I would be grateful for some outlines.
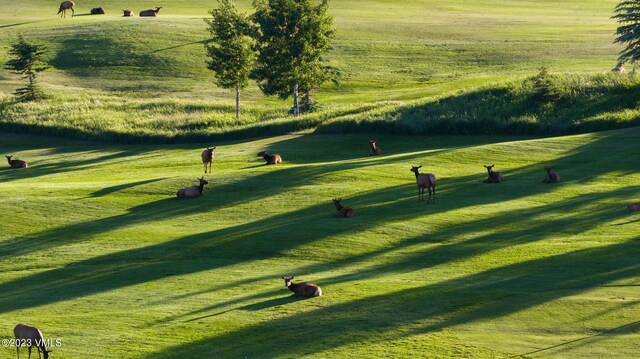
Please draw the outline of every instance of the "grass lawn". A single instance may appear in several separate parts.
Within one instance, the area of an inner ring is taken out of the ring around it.
[[[640,216],[625,212],[626,204],[640,200],[640,127],[576,136],[537,139],[494,137],[378,137],[383,156],[367,157],[367,135],[295,135],[217,144],[216,157],[203,198],[174,199],[177,188],[194,185],[203,172],[199,154],[206,144],[159,146],[100,145],[41,137],[0,135],[0,152],[30,161],[29,169],[0,168],[0,338],[11,338],[13,326],[20,322],[38,326],[48,338],[61,338],[62,346],[53,348],[52,358],[325,357],[600,357],[633,358],[639,352],[640,270],[638,264]],[[438,176],[437,204],[419,203],[411,164]],[[297,301],[283,285],[282,274],[321,285],[324,297]],[[284,164],[266,167],[255,154],[263,148],[282,154]],[[485,184],[486,172],[482,165],[493,163],[506,175],[502,184]],[[334,218],[333,197],[354,208],[357,216],[347,219]],[[563,181],[558,185],[541,184],[547,164],[555,166]],[[0,357],[12,358],[15,348],[0,348]]]

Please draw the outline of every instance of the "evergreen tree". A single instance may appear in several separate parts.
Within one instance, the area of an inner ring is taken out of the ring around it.
[[[218,0],[219,7],[211,11],[212,19],[204,21],[209,25],[208,29],[212,37],[212,43],[205,45],[207,53],[209,58],[207,62],[208,68],[215,72],[215,83],[219,86],[226,89],[234,89],[236,93],[236,118],[239,118],[240,90],[246,87],[255,57],[252,47],[253,41],[250,35],[250,21],[246,16],[238,12],[232,0]]]
[[[312,108],[311,92],[314,88],[327,81],[336,79],[337,71],[330,66],[326,66],[322,56],[330,47],[331,41],[334,37],[333,18],[327,15],[328,0],[322,0],[320,4],[314,6],[310,0],[254,0],[255,9],[254,20],[257,26],[256,33],[258,55],[256,67],[252,74],[264,94],[279,96],[282,100],[293,96],[293,114],[297,117],[300,111],[299,100],[299,93],[303,94],[307,108]]]
[[[619,3],[614,10],[616,14],[611,18],[616,20],[621,26],[617,27],[615,43],[626,44],[626,46],[620,53],[618,60],[619,66],[627,62],[634,63],[640,59],[640,0],[627,0]]]
[[[40,99],[43,95],[37,85],[36,79],[37,73],[45,70],[49,67],[43,59],[45,51],[44,46],[28,43],[22,36],[18,36],[18,42],[14,43],[8,53],[14,57],[7,61],[5,68],[12,71],[17,74],[23,75],[29,82],[26,87],[18,88],[15,93],[21,101],[28,101]]]

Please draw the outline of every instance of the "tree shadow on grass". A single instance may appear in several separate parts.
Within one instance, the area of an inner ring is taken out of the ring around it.
[[[166,178],[154,178],[156,179],[140,180],[142,181],[131,182],[113,186],[103,188],[90,194],[87,198],[92,198],[105,196],[123,190],[132,188],[138,186],[163,180]]]

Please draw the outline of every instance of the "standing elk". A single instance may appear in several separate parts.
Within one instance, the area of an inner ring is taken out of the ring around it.
[[[369,156],[372,156],[381,155],[381,151],[379,147],[377,147],[377,140],[373,139],[370,139],[371,146],[371,150]]]
[[[488,178],[483,182],[486,183],[499,183],[503,181],[503,176],[501,172],[494,172],[493,170],[493,166],[494,168],[495,164],[489,165],[491,166],[484,165],[488,172]]]
[[[560,182],[560,175],[552,171],[554,169],[551,167],[544,167],[544,168],[547,173],[547,174],[544,180],[543,179],[543,183],[556,183]]]
[[[323,294],[322,289],[318,286],[314,284],[306,282],[297,283],[297,284],[292,283],[292,279],[294,279],[294,276],[288,277],[285,276],[281,277],[285,282],[285,286],[295,293],[291,296],[297,297],[301,297],[310,298],[324,295]]]
[[[161,8],[162,7],[156,7],[156,9],[154,10],[144,10],[139,12],[139,16],[142,17],[156,17]]]
[[[61,19],[62,17],[66,18],[66,10],[70,9],[72,12],[72,16],[73,18],[75,14],[74,11],[74,5],[75,5],[73,1],[63,1],[60,5],[59,10],[57,14],[63,13],[61,15]]]
[[[343,198],[339,198],[337,199],[333,199],[333,203],[335,206],[338,212],[337,211],[336,217],[347,218],[354,216],[355,214],[354,210],[350,207],[341,205],[340,202]]]
[[[436,176],[430,173],[424,174],[419,174],[419,168],[423,167],[421,165],[417,167],[412,166],[411,171],[415,174],[418,190],[419,197],[419,201],[423,201],[424,197],[424,191],[427,187],[429,195],[427,203],[431,200],[433,194],[433,204],[436,200]]]
[[[272,155],[268,154],[266,150],[263,150],[257,154],[257,157],[262,157],[266,160],[266,164],[277,164],[282,162],[282,157],[278,154],[274,154]]]
[[[214,156],[214,151],[216,148],[215,146],[210,148],[208,146],[201,154],[201,156],[204,167],[204,173],[207,173],[207,164],[209,167],[209,173],[211,173],[211,167]]]
[[[200,181],[198,186],[194,186],[182,188],[177,191],[176,196],[182,198],[190,198],[202,196],[204,185],[208,184],[208,181],[204,180],[203,176],[202,178],[196,180]]]
[[[6,157],[11,168],[26,168],[29,166],[28,165],[27,161],[22,160],[18,159],[10,159],[14,156],[12,155],[8,155],[10,156],[4,156]]]
[[[20,359],[20,348],[24,345],[28,346],[29,359],[31,354],[32,346],[36,347],[38,351],[38,355],[39,359],[41,351],[45,359],[48,359],[51,351],[46,349],[45,342],[41,331],[34,327],[29,326],[22,324],[17,324],[14,329],[14,334],[16,341],[16,347],[18,359]]]

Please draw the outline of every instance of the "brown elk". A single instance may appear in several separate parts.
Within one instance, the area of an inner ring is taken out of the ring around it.
[[[199,185],[197,186],[193,186],[179,189],[176,193],[177,197],[184,198],[190,198],[202,196],[204,185],[208,184],[208,181],[204,180],[203,176],[202,178],[198,179],[199,183]]]
[[[161,8],[162,7],[156,7],[156,9],[154,10],[144,10],[139,12],[139,16],[142,17],[156,17]]]
[[[126,17],[130,17],[134,16],[134,15],[133,11],[129,10],[123,10],[123,16]]]
[[[61,14],[61,18],[64,17],[66,18],[66,10],[69,10],[69,8],[72,12],[72,17],[75,15],[74,10],[74,5],[75,5],[73,1],[63,1],[60,5],[59,10],[57,14],[63,13]]]
[[[354,216],[355,214],[354,210],[350,207],[341,205],[340,202],[343,198],[339,198],[337,199],[333,199],[333,203],[338,211],[336,215],[338,217],[344,218],[348,218]]]
[[[29,166],[28,165],[27,161],[22,160],[18,159],[10,159],[14,156],[12,155],[8,156],[4,156],[6,157],[11,168],[26,168]]]
[[[377,140],[373,139],[370,139],[371,146],[371,150],[369,155],[372,156],[381,155],[381,151],[379,147],[377,147]]]
[[[204,166],[204,173],[207,173],[207,164],[209,167],[209,173],[211,173],[211,167],[214,156],[214,151],[216,148],[215,146],[210,148],[209,147],[204,150],[201,154],[202,161]]]
[[[494,168],[495,164],[489,165],[491,166],[484,165],[488,172],[488,178],[483,182],[488,183],[499,183],[503,181],[503,176],[501,172],[497,172],[493,171],[493,166]]]
[[[105,14],[105,9],[103,7],[99,7],[97,8],[92,8],[90,11],[90,12],[92,15],[99,14]]]
[[[638,203],[633,203],[627,206],[627,211],[630,212],[639,211],[640,209],[640,202],[636,202]]]
[[[424,197],[424,191],[427,187],[429,195],[427,203],[431,200],[433,194],[433,204],[436,200],[436,179],[435,175],[430,173],[424,174],[419,174],[419,169],[422,165],[419,166],[412,166],[411,171],[415,174],[418,188],[419,197],[419,201],[423,201]]]
[[[547,174],[544,180],[543,179],[543,183],[556,183],[560,182],[560,175],[552,171],[554,169],[551,167],[544,167],[544,168],[547,173]]]
[[[262,157],[266,160],[266,164],[277,164],[282,162],[282,157],[278,154],[271,154],[273,155],[268,154],[266,150],[263,150],[257,154],[257,157]]]
[[[41,331],[34,327],[29,326],[22,324],[17,324],[14,329],[14,333],[16,341],[16,347],[18,359],[20,359],[20,350],[21,346],[28,346],[29,359],[31,354],[32,346],[36,347],[38,351],[38,355],[39,359],[41,351],[45,359],[48,359],[49,357],[50,350],[47,350],[43,336]]]
[[[624,68],[622,63],[619,62],[611,71],[612,72],[619,74],[624,74],[626,72],[625,68]]]
[[[324,295],[323,294],[322,289],[318,286],[314,284],[306,282],[297,283],[297,284],[292,283],[292,279],[294,279],[294,276],[288,277],[285,276],[281,277],[285,282],[285,286],[295,293],[291,296],[298,297],[310,298]]]

